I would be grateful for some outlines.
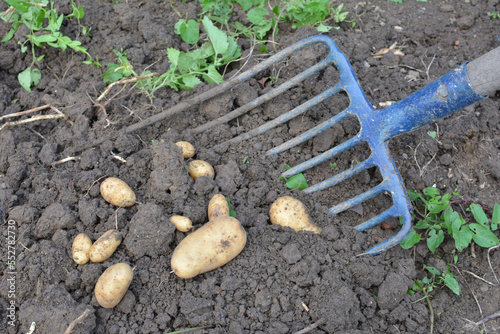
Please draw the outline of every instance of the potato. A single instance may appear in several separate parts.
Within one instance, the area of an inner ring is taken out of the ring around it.
[[[118,263],[105,270],[98,280],[95,287],[95,295],[98,302],[103,308],[111,308],[117,305],[125,295],[131,283],[133,276],[132,270],[128,264],[124,263]]]
[[[206,176],[209,177],[213,179],[215,175],[214,169],[213,168],[209,163],[202,160],[194,160],[190,162],[189,161],[188,166],[190,170],[189,174],[195,181],[198,177],[202,176]]]
[[[210,201],[208,207],[208,217],[209,221],[210,221],[215,218],[221,216],[229,216],[229,206],[226,199],[223,195],[219,194],[216,194]]]
[[[246,244],[247,236],[245,231],[238,220],[229,216],[221,216],[210,221],[183,239],[175,249],[171,259],[171,267],[175,274],[182,278],[191,278],[222,266],[238,255],[242,250]]]
[[[79,233],[75,238],[72,245],[72,256],[74,261],[78,264],[84,264],[88,262],[90,258],[89,259],[89,254],[92,244],[91,240],[85,233]]]
[[[122,234],[117,230],[113,229],[108,231],[104,234],[97,240],[94,243],[90,249],[89,255],[91,262],[102,262],[109,258],[113,254],[117,247],[121,244],[122,240]]]
[[[316,233],[320,233],[321,229],[314,224],[310,219],[305,207],[303,203],[296,199],[290,196],[285,196],[277,199],[270,207],[270,217],[271,223],[280,225],[284,227],[286,226],[291,228],[298,232],[301,231],[310,231]]]
[[[195,153],[195,150],[192,144],[186,141],[180,141],[175,144],[182,148],[182,154],[185,160],[193,157]]]
[[[176,229],[182,232],[187,232],[191,230],[192,228],[192,221],[187,217],[177,215],[170,217],[170,221],[175,225]]]
[[[116,206],[120,207],[129,207],[135,204],[136,198],[135,194],[129,186],[123,181],[115,177],[108,178],[101,184],[100,189],[101,194],[106,201]]]

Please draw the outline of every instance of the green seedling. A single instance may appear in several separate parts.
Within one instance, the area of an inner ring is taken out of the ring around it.
[[[330,0],[289,0],[291,1],[284,1],[286,9],[281,18],[285,21],[292,22],[292,28],[298,28],[304,26],[315,26],[321,32],[325,32],[331,30],[333,27],[324,23],[331,20],[335,23],[339,23],[346,21],[348,13],[343,11],[343,3],[336,7],[329,5]],[[282,11],[278,8],[278,12]]]
[[[106,64],[109,68],[101,77],[105,83],[111,83],[122,79],[126,77],[133,76],[137,76],[133,69],[133,67],[128,60],[126,52],[121,52],[114,50],[113,51],[118,58],[118,64],[110,63]]]
[[[414,226],[408,235],[400,244],[402,248],[408,249],[424,238],[430,251],[434,254],[436,249],[444,240],[446,235],[451,236],[455,242],[455,248],[459,252],[468,247],[472,241],[482,247],[488,248],[499,244],[499,240],[493,232],[497,230],[500,223],[500,204],[495,204],[490,222],[482,206],[477,202],[470,204],[468,210],[472,213],[475,223],[469,223],[457,212],[452,209],[450,201],[453,195],[448,193],[441,195],[438,189],[430,187],[423,190],[423,195],[413,190],[408,190],[408,195],[414,207],[414,218],[419,217],[417,224]],[[422,233],[416,231],[421,229]]]
[[[500,19],[500,13],[495,13],[497,12],[493,11],[492,12],[488,14],[488,16],[494,19]]]
[[[179,35],[180,35],[182,40],[187,43],[192,45],[198,43],[200,35],[198,22],[192,19],[189,20],[185,19],[181,19],[174,25],[174,32]]]
[[[240,57],[242,52],[235,40],[216,27],[208,17],[204,17],[202,21],[204,27],[207,33],[207,39],[199,48],[186,52],[171,48],[167,48],[167,56],[170,63],[170,67],[168,71],[158,76],[138,80],[137,86],[146,94],[152,96],[157,90],[165,87],[169,87],[175,90],[191,90],[203,80],[208,83],[223,83],[223,78],[217,69]],[[103,79],[107,82],[115,82],[127,76],[138,77],[127,58],[125,53],[115,51],[119,59],[117,64],[107,64],[111,68],[103,75]],[[146,71],[139,76],[144,76],[151,73]],[[180,27],[177,28],[181,31]]]
[[[330,162],[329,165],[332,169],[333,168],[337,167],[337,163],[335,162],[331,163],[333,162]]]
[[[297,173],[299,174],[294,175],[289,178],[280,177],[279,180],[285,180],[286,182],[286,187],[292,190],[296,189],[303,190],[309,187],[306,180],[303,174],[301,173]],[[285,165],[285,170],[289,170],[291,168],[289,165]]]
[[[247,163],[248,159],[248,156],[245,156],[242,161],[243,164]]]
[[[147,79],[143,83],[143,87],[148,91],[152,93],[159,89],[167,86],[176,90],[182,89],[187,90],[191,90],[203,80],[208,83],[223,83],[223,76],[217,71],[218,68],[225,65],[231,61],[237,59],[241,56],[241,50],[234,39],[226,34],[221,30],[217,28],[209,18],[205,16],[202,21],[204,27],[208,36],[207,40],[201,47],[190,52],[185,52],[172,48],[167,48],[167,54],[170,64],[169,70],[165,73],[157,77]]]
[[[435,139],[437,135],[437,132],[435,131],[428,131],[427,133],[429,137],[432,137],[430,138]]]
[[[86,48],[82,47],[80,42],[63,35],[60,31],[61,26],[65,18],[76,18],[84,34],[90,32],[80,24],[80,19],[84,17],[84,11],[82,7],[76,6],[73,0],[71,2],[73,12],[65,17],[62,13],[60,16],[54,8],[54,2],[46,0],[34,0],[30,2],[19,0],[4,0],[10,7],[4,12],[0,14],[0,18],[11,25],[11,28],[0,42],[6,42],[12,39],[17,31],[24,25],[29,29],[29,34],[25,35],[26,39],[18,42],[24,54],[28,49],[28,44],[31,45],[32,62],[27,68],[18,75],[18,81],[25,90],[30,91],[32,86],[36,86],[39,82],[41,78],[41,71],[34,66],[43,59],[45,55],[36,56],[35,47],[42,48],[45,46],[50,46],[65,51],[68,47],[87,56],[88,60],[82,62],[86,64],[100,66],[99,62],[91,57]]]
[[[231,207],[230,199],[228,198],[226,198],[227,204],[228,202],[229,212],[229,216],[236,218],[236,213]]]
[[[431,303],[429,294],[438,286],[442,285],[446,286],[457,295],[460,295],[461,291],[458,283],[454,274],[448,271],[443,271],[442,273],[437,269],[435,267],[424,265],[424,268],[430,272],[432,276],[430,278],[425,276],[422,280],[414,279],[414,288],[409,289],[407,293],[411,295],[420,292],[424,294],[423,298],[414,302],[416,303],[423,299],[426,299],[428,305],[430,317],[430,333],[433,334],[434,320],[434,311]]]

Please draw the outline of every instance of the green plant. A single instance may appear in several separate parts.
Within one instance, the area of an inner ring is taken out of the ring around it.
[[[303,190],[307,188],[308,188],[308,186],[307,181],[302,173],[298,173],[288,178],[280,177],[279,180],[285,180],[286,182],[286,187],[290,189],[291,190],[296,189]],[[285,166],[285,170],[288,170],[292,168],[290,166],[286,164]]]
[[[488,16],[494,19],[500,19],[500,13],[495,13],[497,12],[493,11],[492,12],[488,14]]]
[[[421,291],[424,295],[423,298],[414,302],[417,302],[423,299],[426,299],[428,305],[430,316],[430,333],[433,334],[434,320],[434,311],[431,303],[429,294],[439,285],[443,285],[448,287],[452,291],[456,294],[459,295],[461,292],[459,285],[454,274],[448,271],[441,272],[437,269],[435,267],[424,265],[424,268],[430,272],[432,276],[430,278],[425,276],[422,280],[414,279],[414,288],[409,289],[407,293],[411,295]]]
[[[183,89],[186,90],[191,90],[203,80],[208,83],[223,83],[223,76],[216,70],[241,56],[241,50],[234,39],[216,27],[208,17],[204,17],[202,22],[208,36],[206,41],[198,48],[188,52],[181,51],[173,48],[167,48],[167,56],[170,63],[170,67],[168,71],[158,76],[138,80],[138,87],[146,93],[151,95],[159,89],[165,87],[169,87],[175,90]],[[131,76],[138,77],[127,58],[125,53],[115,51],[119,59],[117,64],[112,63],[108,64],[109,68],[103,76],[103,79],[107,82],[115,82],[127,76]],[[140,76],[148,75],[151,72],[145,71]]]
[[[456,250],[461,251],[469,246],[472,241],[482,247],[491,247],[499,244],[499,240],[496,235],[492,232],[497,230],[500,223],[500,204],[495,204],[490,222],[481,205],[476,201],[467,201],[461,200],[461,202],[472,202],[468,209],[471,213],[476,223],[467,223],[463,217],[451,207],[452,202],[450,201],[453,195],[459,195],[455,192],[454,194],[445,193],[442,196],[437,188],[430,187],[423,190],[423,195],[413,190],[408,190],[408,195],[414,207],[414,217],[419,216],[418,222],[412,229],[408,235],[400,244],[402,248],[409,249],[424,237],[428,247],[433,254],[438,246],[444,241],[445,233],[454,239]],[[424,233],[418,233],[417,230],[422,230]]]
[[[80,24],[80,19],[84,17],[84,12],[83,8],[75,5],[74,1],[70,1],[74,12],[66,16],[58,14],[54,7],[54,2],[46,0],[34,0],[30,2],[19,0],[5,0],[10,6],[6,11],[0,14],[3,21],[11,24],[11,28],[0,42],[6,42],[12,39],[23,24],[29,29],[30,33],[26,36],[26,40],[17,42],[21,46],[21,50],[24,54],[28,49],[28,41],[31,45],[32,62],[28,67],[18,75],[18,79],[22,87],[28,91],[31,91],[31,87],[37,85],[41,78],[41,73],[39,69],[33,66],[43,59],[45,55],[36,56],[35,47],[42,47],[46,45],[65,51],[68,47],[78,52],[85,54],[89,59],[83,62],[87,64],[100,66],[99,62],[91,57],[86,48],[82,47],[80,42],[65,36],[59,31],[64,19],[72,17],[76,18],[84,34],[90,32]]]
[[[133,75],[133,76],[137,76],[136,72],[134,72],[133,67],[128,60],[126,52],[121,52],[114,50],[112,51],[117,55],[118,59],[118,64],[110,63],[106,64],[109,68],[101,77],[105,83],[111,83]]]
[[[343,12],[343,4],[338,5],[336,8],[329,5],[330,0],[290,0],[285,2],[286,10],[282,18],[285,21],[293,22],[292,27],[297,28],[308,25],[317,27],[318,31],[323,32],[331,30],[334,27],[324,24],[331,19],[334,23],[339,23],[346,20],[348,12]]]
[[[229,212],[229,216],[236,218],[237,213],[236,215],[235,209],[234,211],[231,207],[231,203],[229,198],[226,198],[227,204],[228,202]]]

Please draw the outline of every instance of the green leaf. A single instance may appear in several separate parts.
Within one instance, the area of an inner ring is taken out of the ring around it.
[[[428,131],[427,134],[433,139],[435,139],[437,135],[437,132],[435,131]]]
[[[497,203],[495,203],[492,215],[491,229],[495,232],[498,228],[499,223],[500,225],[500,205]]]
[[[470,229],[474,232],[473,237],[474,242],[480,246],[483,247],[487,248],[495,246],[499,244],[499,239],[495,236],[496,235],[487,228],[482,225],[478,224],[469,224]]]
[[[299,173],[287,179],[286,183],[286,187],[292,190],[295,189],[303,190],[309,187],[306,180],[303,174]]]
[[[325,25],[322,23],[317,26],[317,31],[320,32],[326,32],[330,31],[333,27],[331,26]]]
[[[231,203],[229,198],[226,198],[227,204],[228,202],[229,212],[229,216],[236,218],[236,213],[231,207]]]
[[[58,38],[51,34],[43,34],[45,35],[34,36],[33,39],[32,39],[35,45],[40,46],[41,43],[55,42],[57,39]]]
[[[454,276],[452,274],[445,272],[443,272],[442,277],[443,282],[445,285],[446,286],[457,295],[460,295],[461,291],[458,283]]]
[[[23,72],[19,73],[18,78],[18,80],[22,87],[29,92],[31,92],[31,86],[36,86],[39,82],[41,78],[41,73],[39,69],[35,68],[27,67]]]
[[[178,65],[179,58],[181,51],[178,50],[173,48],[167,48],[167,56],[170,63],[177,67]]]
[[[461,251],[469,246],[472,240],[474,234],[470,229],[468,226],[459,224],[462,226],[457,229],[458,230],[453,231],[453,237],[455,241],[455,248],[459,251]]]
[[[404,249],[408,249],[412,247],[421,240],[421,235],[418,233],[412,228],[408,235],[400,242],[400,246]]]
[[[471,211],[476,221],[477,222],[483,226],[487,228],[489,228],[489,221],[484,211],[480,205],[473,202],[470,206]]]
[[[424,264],[424,268],[430,272],[431,274],[435,275],[439,275],[440,273],[440,271],[436,268],[432,266],[429,266]]]
[[[201,80],[195,76],[193,75],[186,77],[183,78],[184,86],[183,88],[187,90],[191,90],[197,85],[201,83]]]
[[[192,19],[188,21],[181,19],[175,24],[174,29],[175,33],[180,35],[183,41],[189,44],[196,44],[199,39],[199,27],[196,21]]]
[[[210,65],[207,70],[207,73],[203,75],[204,80],[208,83],[215,83],[219,84],[223,82],[223,78],[221,74],[217,71],[214,65]]]
[[[33,6],[30,2],[26,1],[16,0],[5,0],[6,3],[13,7],[17,10],[22,13],[24,13],[28,12],[29,8]]]
[[[428,187],[423,190],[423,193],[428,196],[431,197],[440,196],[439,189],[438,189],[434,187]]]
[[[229,46],[227,41],[227,37],[224,32],[223,32],[215,26],[207,16],[205,16],[202,21],[211,43],[215,51],[215,55],[221,54],[225,54]]]
[[[237,3],[241,6],[242,10],[246,12],[251,8],[254,6],[254,1],[250,0],[236,0]]]
[[[432,229],[429,234],[429,236],[427,239],[427,245],[430,250],[433,254],[435,253],[435,249],[443,242],[444,238],[444,232],[441,230],[437,231],[434,229]]]
[[[269,15],[269,13],[266,9],[257,7],[249,11],[247,16],[249,21],[254,24],[257,25],[261,26],[266,24],[270,21],[264,18],[264,16]]]

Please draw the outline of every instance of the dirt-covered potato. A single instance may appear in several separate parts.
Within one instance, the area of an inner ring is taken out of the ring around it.
[[[298,200],[290,196],[285,196],[277,199],[270,207],[270,217],[271,223],[280,225],[284,227],[286,226],[291,228],[298,232],[301,231],[310,231],[316,233],[320,233],[321,229],[314,224],[307,213],[304,204]]]
[[[182,154],[185,160],[193,157],[195,153],[195,150],[192,144],[186,141],[180,141],[175,143],[182,148]]]
[[[136,198],[135,194],[132,190],[125,182],[118,178],[114,177],[110,177],[103,181],[100,187],[101,194],[106,201],[116,206],[120,207],[129,207],[135,204]]]
[[[190,162],[189,161],[188,166],[190,170],[189,174],[195,181],[198,177],[205,176],[209,177],[213,179],[215,175],[214,169],[213,168],[208,162],[201,160],[194,160]]]
[[[246,232],[243,228],[238,220],[229,216],[221,216],[210,221],[194,232],[190,234],[180,242],[174,251],[171,260],[171,267],[175,274],[182,278],[191,278],[219,267],[225,264],[238,255],[245,246],[247,238]]]
[[[215,218],[222,216],[229,216],[229,206],[226,199],[223,195],[219,194],[218,194],[214,196],[213,196],[209,203],[208,208],[208,217],[209,221]]]
[[[94,243],[90,249],[89,257],[92,262],[102,262],[109,258],[113,254],[116,249],[121,243],[123,238],[121,234],[118,230],[113,229],[108,231],[104,234],[97,240]]]
[[[187,232],[191,230],[192,228],[192,222],[188,217],[177,215],[176,215],[169,218],[170,222],[171,222],[175,225],[176,229],[182,232]]]
[[[78,264],[84,264],[88,262],[90,258],[89,254],[92,244],[91,240],[85,233],[79,233],[75,238],[72,245],[72,256],[74,261]]]
[[[125,263],[118,263],[105,270],[98,280],[95,287],[95,295],[98,302],[103,308],[111,308],[117,305],[125,295],[132,281],[133,276],[133,272],[129,265]]]

